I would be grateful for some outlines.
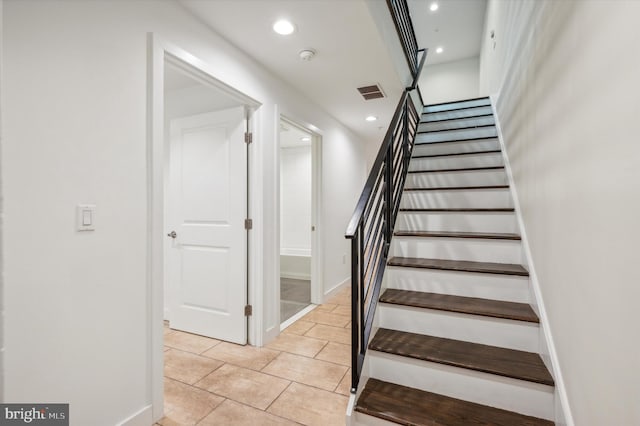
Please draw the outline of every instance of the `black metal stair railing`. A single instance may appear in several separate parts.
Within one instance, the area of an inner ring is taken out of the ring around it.
[[[406,0],[387,0],[387,4],[392,16],[395,26],[406,56],[412,75],[415,77],[418,72],[418,44],[416,38],[414,29],[410,15],[408,5]]]
[[[373,320],[388,256],[394,225],[400,205],[401,198],[419,122],[419,115],[410,94],[417,87],[417,80],[426,58],[426,51],[420,50],[422,57],[414,75],[413,85],[405,89],[397,107],[347,229],[345,237],[351,240],[352,320],[352,393],[356,392],[372,327]]]

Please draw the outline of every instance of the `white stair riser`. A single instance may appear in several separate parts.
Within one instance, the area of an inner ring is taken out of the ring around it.
[[[517,233],[518,227],[514,212],[414,212],[400,211],[396,220],[395,230],[414,231],[419,231],[423,230],[432,231],[473,232],[492,232]]]
[[[355,411],[354,412],[350,419],[348,417],[347,425],[350,426],[398,426],[397,423],[387,421],[379,418]]]
[[[395,229],[400,230],[415,231],[419,230],[430,231],[477,232],[517,233],[518,227],[516,217],[514,212],[400,212],[396,220]]]
[[[385,271],[386,285],[389,288],[427,292],[488,299],[525,303],[530,303],[529,281],[528,277],[509,275],[474,273],[418,268],[396,267],[388,266]]]
[[[351,420],[346,424],[349,426],[397,426],[397,423],[393,423],[376,417],[370,416],[359,412],[355,412]]]
[[[401,208],[513,208],[513,202],[508,188],[504,189],[484,189],[462,190],[445,190],[423,191],[405,191],[402,197],[401,204]]]
[[[417,134],[415,139],[416,143],[440,142],[445,141],[462,140],[471,139],[490,138],[497,137],[497,131],[495,126],[489,127],[481,127],[468,129],[450,130],[440,132],[420,133]]]
[[[502,168],[495,170],[483,170],[467,171],[447,172],[413,173],[408,173],[405,183],[405,187],[410,188],[414,187],[427,188],[431,187],[472,186],[497,185],[508,185],[508,180],[505,172]]]
[[[463,108],[467,108],[479,106],[483,106],[490,105],[490,100],[487,98],[480,98],[482,99],[466,100],[460,101],[440,104],[436,105],[429,105],[424,107],[423,112],[426,113],[454,110]]]
[[[494,153],[492,154],[480,154],[459,156],[428,158],[414,158],[410,161],[409,168],[410,171],[420,171],[430,170],[453,169],[470,168],[481,167],[499,167],[504,166],[503,158],[501,153]]]
[[[389,304],[381,303],[378,306],[379,326],[384,328],[482,344],[530,352],[538,352],[540,348],[539,341],[539,329],[538,324],[521,321],[516,321],[428,309],[415,308]]]
[[[369,350],[367,354],[367,366],[371,377],[386,381],[480,404],[487,405],[527,415],[550,420],[554,418],[554,388],[552,387],[441,364],[417,360],[406,357],[402,357]]]
[[[496,150],[500,149],[499,141],[496,137],[495,139],[487,139],[472,141],[465,141],[442,143],[432,143],[418,144],[414,146],[412,153],[413,156],[426,155],[439,155],[461,153],[468,153],[480,151]]]
[[[483,239],[461,238],[424,237],[413,237],[393,236],[391,252],[393,256],[406,257],[472,261],[519,264],[523,261],[521,241],[516,240]]]
[[[493,113],[491,106],[480,106],[476,107],[457,110],[436,112],[425,112],[421,118],[421,122],[428,122],[438,120],[444,120],[456,118],[461,118],[479,115],[484,115]]]
[[[451,120],[432,122],[423,122],[419,124],[418,132],[422,132],[430,131],[451,130],[461,128],[478,126],[491,125],[495,124],[494,117],[491,115],[486,116],[466,118]]]

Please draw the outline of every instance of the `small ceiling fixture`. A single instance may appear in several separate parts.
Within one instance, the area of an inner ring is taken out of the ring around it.
[[[300,140],[304,142],[308,142],[312,140],[311,139],[310,137],[301,137]]]
[[[437,47],[436,49],[436,53],[438,54],[442,53],[444,49],[442,48],[444,47]]]
[[[275,22],[272,27],[275,32],[281,35],[288,35],[292,34],[295,30],[295,28],[294,24],[289,21],[285,19],[282,19]]]
[[[377,117],[372,115],[370,115],[366,117],[365,120],[369,122],[372,122],[377,120]]]
[[[316,51],[313,49],[304,49],[299,52],[299,56],[301,60],[305,61],[309,61],[313,59],[316,55]]]
[[[439,7],[438,3],[434,2],[432,3],[431,3],[430,7],[430,11],[434,12],[438,10]]]

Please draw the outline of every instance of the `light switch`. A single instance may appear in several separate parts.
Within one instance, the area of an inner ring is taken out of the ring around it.
[[[84,226],[88,226],[92,225],[92,214],[91,210],[87,210],[83,209],[83,221],[82,225]]]
[[[95,214],[96,206],[91,204],[80,204],[76,206],[77,226],[77,231],[91,231],[95,230]]]

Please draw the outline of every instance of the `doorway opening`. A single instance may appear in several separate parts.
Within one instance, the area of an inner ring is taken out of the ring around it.
[[[322,302],[319,287],[316,246],[318,230],[318,187],[317,166],[320,139],[318,135],[286,118],[282,117],[280,121],[279,139],[280,177],[279,199],[280,226],[280,317],[282,330],[312,309],[314,305]]]
[[[148,260],[147,275],[149,332],[148,361],[152,417],[155,422],[164,415],[164,336],[167,331],[162,322],[166,317],[175,328],[180,327],[195,334],[182,334],[206,340],[214,340],[203,335],[231,334],[220,339],[260,345],[262,324],[260,315],[245,316],[247,304],[254,305],[254,311],[261,313],[261,290],[254,284],[261,279],[260,271],[250,259],[259,259],[262,239],[245,229],[245,217],[261,218],[261,213],[249,195],[250,187],[256,187],[256,174],[248,172],[256,162],[253,144],[247,144],[245,132],[254,133],[257,112],[261,103],[220,80],[216,68],[154,34],[149,32],[147,151]],[[232,326],[220,325],[226,316],[232,319]],[[222,285],[217,273],[228,280]],[[172,281],[172,273],[180,279]],[[206,195],[199,197],[199,191],[204,191]],[[209,316],[204,321],[199,315]]]
[[[165,228],[167,232],[164,246],[165,281],[164,314],[170,328],[221,340],[242,344],[247,343],[247,322],[243,309],[247,303],[247,238],[244,220],[247,216],[247,149],[244,138],[248,118],[246,105],[231,95],[196,78],[185,65],[175,59],[165,58],[164,76]]]

